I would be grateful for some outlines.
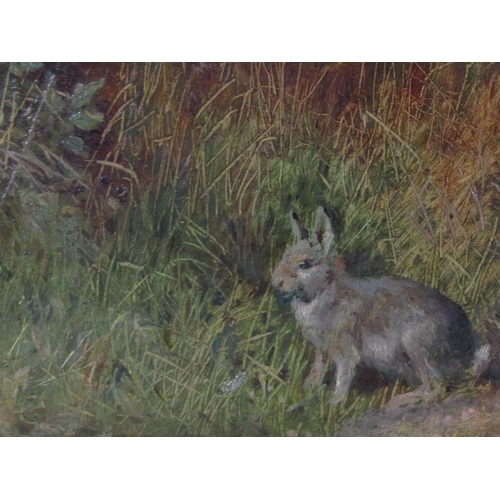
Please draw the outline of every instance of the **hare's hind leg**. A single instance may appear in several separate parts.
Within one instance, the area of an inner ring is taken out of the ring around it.
[[[432,354],[433,346],[436,333],[433,328],[423,325],[418,326],[414,326],[402,334],[401,341],[401,347],[408,358],[411,366],[421,383],[421,388],[425,391],[430,391],[435,387],[441,385],[442,375],[439,369],[429,363],[429,358]]]
[[[438,369],[430,365],[428,358],[429,354],[426,348],[419,344],[418,339],[425,338],[425,332],[420,332],[421,336],[414,333],[410,341],[403,339],[403,344],[405,347],[405,354],[407,355],[413,371],[421,382],[420,386],[414,390],[407,393],[396,396],[389,402],[389,406],[395,407],[415,403],[430,403],[437,399],[442,392],[441,375]]]
[[[426,390],[421,387],[409,392],[392,397],[386,406],[390,408],[398,408],[403,407],[409,405],[423,404],[428,404],[433,402],[440,396],[442,389],[439,385],[429,390]]]

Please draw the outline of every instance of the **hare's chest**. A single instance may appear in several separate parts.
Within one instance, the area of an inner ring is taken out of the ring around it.
[[[318,317],[319,309],[318,299],[306,303],[296,299],[292,304],[293,309],[297,320],[303,328],[308,327],[312,327],[316,325]]]
[[[301,326],[303,336],[317,347],[321,349],[324,343],[326,332],[324,317],[325,312],[321,302],[316,299],[308,303],[297,300],[293,303],[293,307],[297,321]]]

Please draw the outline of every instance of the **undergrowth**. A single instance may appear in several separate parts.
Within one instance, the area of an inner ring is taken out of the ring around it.
[[[287,214],[292,207],[310,220],[319,204],[330,210],[336,231],[335,247],[345,257],[349,271],[358,275],[390,274],[409,277],[438,289],[464,307],[480,335],[486,335],[485,320],[495,321],[499,266],[497,241],[499,186],[497,130],[500,70],[494,65],[318,65],[246,64],[189,65],[163,64],[122,64],[111,97],[103,77],[61,88],[53,65],[1,65],[0,194],[0,361],[1,385],[0,430],[4,435],[300,436],[336,435],[344,421],[380,406],[402,386],[383,383],[355,388],[341,405],[331,406],[327,388],[302,389],[311,352],[286,304],[282,304],[268,287],[269,276],[292,237]],[[109,98],[104,104],[97,97],[105,90]],[[96,142],[108,148],[96,152]]]

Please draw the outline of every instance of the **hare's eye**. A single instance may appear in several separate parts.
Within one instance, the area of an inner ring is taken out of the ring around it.
[[[308,259],[305,260],[299,264],[299,267],[302,269],[308,269],[312,267],[313,265],[313,264],[312,260]]]

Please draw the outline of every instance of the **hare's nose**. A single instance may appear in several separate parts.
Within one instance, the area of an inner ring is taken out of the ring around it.
[[[278,288],[282,288],[283,284],[284,284],[284,280],[280,280],[276,282],[275,283],[275,287]]]

